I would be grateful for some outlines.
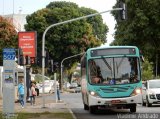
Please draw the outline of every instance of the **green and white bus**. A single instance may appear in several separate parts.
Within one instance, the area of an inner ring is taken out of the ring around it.
[[[90,113],[95,113],[97,109],[106,108],[129,109],[130,109],[130,112],[136,112],[136,107],[138,103],[142,103],[142,90],[141,69],[140,62],[141,60],[139,50],[136,46],[110,46],[106,47],[102,47],[92,48],[88,49],[82,57],[81,60],[81,81],[82,97],[85,111],[89,109]]]

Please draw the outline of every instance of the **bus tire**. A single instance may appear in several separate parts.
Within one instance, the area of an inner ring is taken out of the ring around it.
[[[136,113],[136,104],[132,104],[134,105],[130,105],[130,112],[134,113],[135,111]]]
[[[84,105],[84,110],[89,110],[89,106],[85,104]]]
[[[144,102],[142,102],[142,106],[146,106],[146,103]]]
[[[95,114],[97,109],[99,108],[96,106],[91,106],[90,105],[89,110],[91,114]]]
[[[142,106],[146,106],[146,104],[142,98]]]

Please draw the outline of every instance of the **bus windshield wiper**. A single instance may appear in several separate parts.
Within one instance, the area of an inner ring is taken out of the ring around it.
[[[107,65],[108,69],[110,69],[112,72],[112,68],[111,67],[103,56],[102,57],[102,58],[105,64]]]

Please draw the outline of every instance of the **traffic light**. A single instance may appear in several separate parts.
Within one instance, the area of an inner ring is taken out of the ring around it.
[[[25,56],[26,61],[26,65],[30,65],[30,58],[27,54],[27,56]]]
[[[57,72],[59,68],[59,63],[58,62],[54,62],[53,67],[54,68],[54,72]]]
[[[58,62],[54,62],[52,58],[51,60],[49,60],[48,73],[53,73],[58,72],[59,66]]]
[[[36,59],[37,61],[37,65],[41,67],[42,67],[42,52],[41,51],[37,53],[37,57]],[[49,52],[47,51],[45,51],[45,67],[46,69],[49,65]]]
[[[126,20],[127,18],[127,5],[121,0],[120,0],[118,4],[119,4],[119,8],[121,8],[123,9],[119,11],[119,20]]]
[[[18,48],[18,64],[20,65],[24,65],[24,61],[25,61],[23,56],[23,52],[21,48]]]
[[[31,57],[30,60],[30,64],[35,64],[35,57]]]
[[[19,58],[19,65],[25,65],[25,59],[23,55],[20,55]]]
[[[37,55],[37,59],[36,57],[37,61],[38,62],[36,62],[38,66],[42,67],[42,52],[38,52]]]
[[[53,59],[49,60],[48,61],[48,73],[53,73],[54,71],[53,63]]]

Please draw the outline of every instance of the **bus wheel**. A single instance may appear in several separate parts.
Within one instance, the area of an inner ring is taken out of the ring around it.
[[[142,106],[146,106],[146,104],[142,99]]]
[[[91,106],[90,105],[89,110],[91,114],[95,114],[97,109],[99,108],[96,106]]]
[[[132,105],[130,105],[130,112],[136,112],[136,104]]]
[[[89,110],[89,106],[85,104],[84,105],[84,110]]]

